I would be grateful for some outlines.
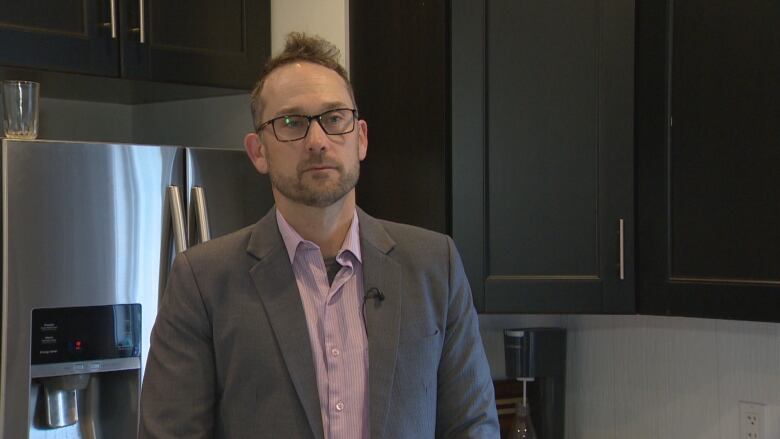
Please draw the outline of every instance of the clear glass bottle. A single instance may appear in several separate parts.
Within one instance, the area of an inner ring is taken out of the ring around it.
[[[537,437],[530,415],[529,407],[523,398],[519,401],[517,403],[515,410],[515,416],[509,436],[510,439],[537,439]]]

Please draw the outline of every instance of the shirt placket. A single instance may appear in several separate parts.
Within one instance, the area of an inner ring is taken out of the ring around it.
[[[328,412],[330,420],[330,438],[342,437],[345,432],[345,420],[349,406],[349,402],[342,382],[335,378],[343,374],[344,363],[345,335],[346,328],[342,327],[342,323],[339,317],[343,313],[338,309],[343,306],[343,287],[349,280],[353,273],[352,263],[346,263],[339,261],[343,266],[334,279],[333,283],[330,287],[325,302],[324,316],[325,362],[328,375]]]

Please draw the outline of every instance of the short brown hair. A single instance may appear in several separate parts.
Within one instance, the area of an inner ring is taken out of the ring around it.
[[[260,94],[267,76],[274,70],[282,66],[298,61],[305,61],[321,65],[338,73],[344,80],[354,104],[355,100],[351,84],[346,71],[339,62],[340,52],[338,48],[328,41],[318,36],[309,36],[301,32],[290,32],[287,36],[284,50],[266,63],[251,94],[251,110],[254,124],[256,128],[262,121],[258,120],[262,111],[262,105],[260,101]]]

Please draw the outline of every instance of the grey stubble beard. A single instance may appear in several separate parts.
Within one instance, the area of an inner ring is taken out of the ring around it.
[[[334,163],[325,162],[321,155],[312,155],[312,157],[297,166],[295,177],[284,176],[274,172],[272,157],[268,156],[269,164],[269,178],[273,187],[288,199],[306,206],[324,208],[336,203],[349,193],[355,186],[359,178],[359,161],[350,169],[345,169],[343,165],[338,165]],[[317,185],[317,179],[311,179],[308,184],[304,182],[305,169],[315,165],[334,166],[339,176],[334,185],[328,180],[325,185]]]

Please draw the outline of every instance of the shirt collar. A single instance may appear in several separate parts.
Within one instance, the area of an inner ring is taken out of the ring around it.
[[[277,223],[285,245],[291,265],[293,264],[296,252],[301,245],[313,246],[319,250],[319,246],[312,242],[304,239],[300,235],[286,220],[279,210],[275,209]],[[343,242],[340,249],[337,254],[337,259],[346,251],[352,253],[358,262],[362,263],[362,256],[360,247],[359,228],[359,221],[356,209],[353,213],[352,222]]]

